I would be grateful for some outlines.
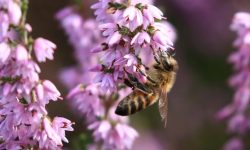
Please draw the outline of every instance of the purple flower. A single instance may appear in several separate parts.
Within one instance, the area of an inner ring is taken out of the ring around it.
[[[227,106],[222,109],[218,114],[218,118],[223,119],[228,119],[228,128],[229,132],[239,134],[239,137],[244,136],[250,128],[249,123],[249,117],[246,112],[250,105],[249,100],[250,102],[250,80],[249,75],[250,53],[249,54],[250,46],[250,42],[249,38],[250,30],[250,13],[240,12],[235,14],[232,22],[231,29],[236,32],[238,36],[233,45],[239,50],[234,52],[229,56],[229,62],[233,64],[234,69],[235,73],[231,78],[229,82],[231,86],[235,91],[233,102]],[[234,149],[240,150],[244,149],[243,146],[243,142],[238,138],[234,138],[225,145],[224,149],[227,150],[236,150]]]
[[[44,80],[46,81],[42,81],[42,83],[38,84],[36,87],[37,100],[42,102],[40,103],[43,104],[45,105],[48,104],[50,100],[56,101],[56,100],[60,98],[60,93],[52,82],[48,80]]]
[[[16,55],[17,61],[27,61],[29,59],[29,55],[25,47],[21,45],[18,45],[16,48]]]
[[[80,84],[73,89],[72,89],[67,98],[72,101],[73,101],[72,103],[73,107],[77,109],[77,111],[81,112],[81,116],[82,115],[86,117],[87,122],[91,122],[96,119],[96,116],[102,116],[104,112],[104,109],[102,105],[99,96],[98,98],[99,93],[98,88],[100,88],[96,85],[95,84],[89,85],[86,87]]]
[[[146,82],[146,77],[141,72],[146,70],[144,62],[149,65],[153,60],[153,52],[166,51],[174,46],[172,41],[176,38],[175,30],[168,24],[164,22],[157,22],[164,19],[163,14],[159,9],[152,5],[152,1],[133,0],[129,3],[123,0],[101,0],[91,6],[95,11],[96,21],[85,20],[75,7],[68,7],[58,13],[57,16],[69,37],[69,41],[73,45],[78,63],[77,67],[72,67],[63,74],[63,78],[70,75],[73,79],[72,83],[65,83],[70,87],[77,83],[84,83],[77,86],[68,94],[68,98],[71,102],[73,108],[79,112],[85,119],[89,130],[93,131],[93,137],[96,142],[103,143],[97,147],[104,149],[118,149],[120,150],[131,149],[133,143],[138,134],[133,128],[128,125],[128,118],[118,116],[114,114],[115,107],[119,101],[131,92],[126,89],[121,88],[128,72],[134,75],[140,82]],[[94,79],[90,78],[84,78],[83,74],[96,77]],[[96,144],[92,144],[89,148],[95,149]],[[142,60],[140,58],[151,58]],[[96,30],[97,26],[101,31]],[[118,8],[115,6],[123,6]]]
[[[43,149],[62,149],[63,143],[61,141],[68,142],[65,136],[65,131],[72,131],[71,125],[72,123],[66,119],[57,117],[51,122],[48,118],[48,113],[45,107],[52,100],[60,99],[60,94],[52,82],[45,80],[40,80],[39,75],[41,71],[38,65],[31,56],[34,49],[38,61],[45,61],[46,58],[51,59],[53,58],[53,50],[56,46],[52,43],[42,38],[38,38],[34,44],[32,38],[29,34],[32,28],[27,24],[20,21],[22,17],[25,18],[27,5],[24,1],[2,0],[0,3],[0,74],[1,81],[0,90],[0,127],[1,129],[0,134],[1,140],[0,149],[8,149],[12,150],[21,149],[32,149],[36,148]],[[25,39],[22,33],[27,32]],[[21,11],[21,6],[23,6],[23,15]],[[31,39],[30,42],[26,42],[26,39]]]
[[[91,50],[99,44],[102,40],[101,34],[99,30],[95,30],[99,27],[98,26],[97,22],[93,19],[83,19],[81,15],[77,13],[77,11],[73,9],[75,8],[73,7],[67,7],[57,13],[56,17],[60,22],[67,35],[68,35],[70,44],[74,47],[74,55],[78,63],[78,66],[75,66],[69,67],[65,69],[61,72],[61,76],[62,80],[64,83],[68,88],[72,88],[81,83],[89,84],[94,76],[89,70],[94,66],[96,65],[97,60],[95,57],[91,57],[92,55]],[[65,79],[69,77],[66,76],[72,76],[72,80],[68,83]]]
[[[121,18],[125,25],[126,24],[132,32],[138,27],[142,25],[143,23],[143,17],[142,13],[139,9],[134,6],[130,5],[132,6],[127,7],[124,11],[123,14],[123,18]]]
[[[53,60],[53,56],[54,50],[56,47],[56,45],[50,41],[47,40],[43,38],[38,38],[35,40],[34,47],[34,48],[37,60],[40,62],[45,62],[46,60],[46,58],[52,60]]]
[[[4,13],[0,13],[0,23],[1,21],[0,26],[0,42],[4,40],[8,33],[8,29],[10,24],[9,20],[8,15]]]
[[[0,43],[0,62],[3,63],[7,60],[9,56],[11,51],[9,46],[7,45],[9,44],[4,43]]]
[[[140,45],[147,44],[149,44],[151,40],[151,38],[149,34],[147,32],[143,31],[144,32],[140,32],[136,34],[133,38],[131,42],[132,45],[136,43]]]
[[[109,120],[105,120],[97,121],[94,122],[88,126],[88,129],[93,130],[93,134],[95,141],[103,141],[105,142],[103,146],[105,150],[106,149],[119,149],[123,150],[127,149],[131,149],[133,143],[136,137],[137,138],[138,137],[138,133],[131,127],[126,124],[127,122],[128,121],[121,118],[123,117],[119,117],[114,115],[113,116],[115,108],[111,108],[109,112]],[[112,124],[112,122],[117,122],[116,124]]]
[[[143,8],[143,14],[145,19],[150,23],[154,23],[155,18],[161,20],[163,18],[163,14],[160,9],[159,9],[156,7],[152,5],[148,4],[144,10]]]
[[[55,117],[52,122],[47,118],[44,118],[42,124],[43,127],[35,133],[34,137],[32,137],[38,141],[39,141],[39,148],[52,149],[61,149],[62,145],[62,141],[67,142],[69,141],[65,138],[65,131],[73,131],[73,128],[71,127],[72,123],[68,120],[64,118],[59,117]]]
[[[13,1],[9,1],[8,4],[8,13],[10,21],[12,24],[17,25],[19,24],[21,17],[22,14],[20,6],[16,3],[18,2]]]
[[[241,139],[237,138],[234,138],[232,139],[226,143],[226,144],[223,149],[224,150],[244,150],[244,147]]]

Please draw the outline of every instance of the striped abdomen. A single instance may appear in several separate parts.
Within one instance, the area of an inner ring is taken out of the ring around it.
[[[115,113],[122,116],[125,116],[133,114],[143,109],[144,109],[153,104],[159,99],[159,93],[155,93],[146,94],[140,91],[136,90],[122,100],[118,105],[116,109]]]

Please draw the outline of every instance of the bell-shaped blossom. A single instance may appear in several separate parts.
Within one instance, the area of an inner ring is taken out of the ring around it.
[[[38,38],[36,40],[35,39],[34,48],[37,60],[40,62],[45,62],[46,60],[47,59],[52,60],[53,58],[54,49],[56,48],[56,45],[50,41],[43,38]]]
[[[11,50],[8,44],[6,43],[0,43],[0,62],[3,63],[7,60],[10,54]]]

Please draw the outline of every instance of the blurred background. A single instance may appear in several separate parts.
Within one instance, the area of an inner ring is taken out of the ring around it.
[[[171,23],[175,26],[178,35],[178,39],[175,47],[177,52],[176,57],[179,62],[180,68],[175,86],[169,95],[169,115],[167,128],[163,128],[162,123],[158,114],[157,104],[148,109],[131,117],[131,123],[140,134],[140,138],[135,142],[134,149],[154,150],[219,150],[230,137],[226,130],[226,123],[217,121],[215,116],[218,111],[232,100],[233,91],[227,86],[227,80],[232,72],[231,65],[227,63],[227,58],[234,49],[232,44],[236,36],[229,28],[233,15],[239,11],[250,11],[250,0],[156,0],[156,6],[160,7]],[[58,46],[55,56],[55,61],[48,62],[42,65],[42,78],[46,78],[52,80],[57,86],[65,98],[68,92],[59,80],[58,76],[61,69],[76,63],[73,57],[73,49],[69,43],[66,35],[55,18],[56,12],[65,7],[74,3],[74,1],[66,0],[50,1],[52,0],[36,0],[30,2],[30,7],[28,15],[28,22],[33,26],[33,37],[41,36],[53,41]],[[78,149],[83,146],[91,140],[85,130],[83,121],[74,114],[68,104],[70,100],[64,100],[66,101],[51,103],[48,108],[51,115],[63,116],[70,119],[76,123],[74,132],[68,134],[71,143],[67,145],[68,149]],[[90,7],[95,1],[93,0],[84,0],[84,4],[83,15],[87,18],[93,17]],[[246,149],[250,149],[249,145]]]

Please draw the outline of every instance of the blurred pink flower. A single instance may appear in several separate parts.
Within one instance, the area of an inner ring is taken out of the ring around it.
[[[234,17],[231,25],[231,29],[236,32],[238,36],[234,44],[235,47],[239,50],[234,52],[229,56],[229,62],[233,64],[234,69],[235,73],[230,79],[229,83],[231,87],[235,90],[234,98],[232,103],[222,109],[218,114],[218,119],[228,119],[228,131],[232,133],[237,133],[240,137],[245,136],[246,132],[250,130],[249,117],[246,113],[250,105],[250,80],[249,75],[250,53],[249,54],[250,46],[249,38],[250,30],[250,14],[243,12],[237,12]],[[242,140],[239,138],[234,138],[225,145],[224,150],[233,150],[235,149],[240,150],[244,149]]]
[[[237,138],[234,138],[232,139],[226,143],[226,144],[223,149],[224,150],[244,150],[244,147],[241,139]]]

